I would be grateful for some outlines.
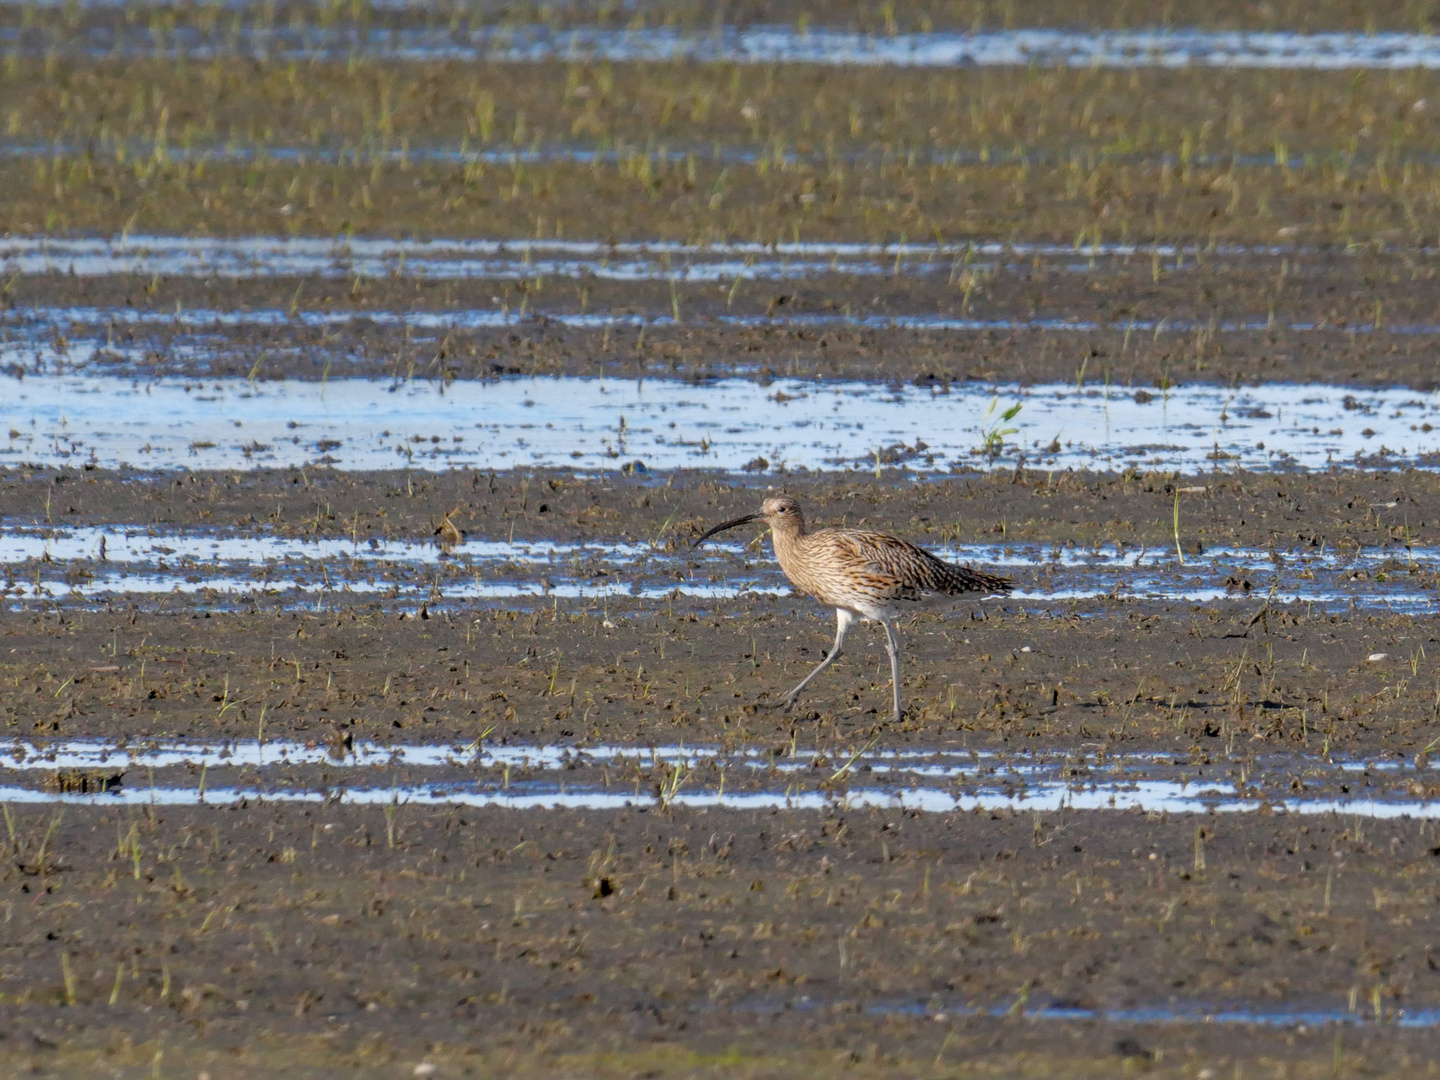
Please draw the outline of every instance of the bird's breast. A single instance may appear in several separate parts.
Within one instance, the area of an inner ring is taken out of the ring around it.
[[[863,567],[854,566],[842,559],[827,556],[825,551],[807,558],[807,553],[791,551],[777,551],[777,558],[784,573],[795,588],[828,605],[840,607],[851,607],[857,598],[880,595],[886,585]]]

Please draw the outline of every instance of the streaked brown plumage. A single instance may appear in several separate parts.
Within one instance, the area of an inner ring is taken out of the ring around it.
[[[781,702],[786,710],[792,707],[800,692],[840,654],[846,634],[856,618],[880,622],[885,628],[892,675],[894,718],[901,719],[899,645],[893,624],[905,613],[929,607],[949,606],[961,598],[1008,593],[1012,587],[1010,579],[946,562],[919,547],[891,535],[855,529],[829,529],[807,532],[803,514],[796,500],[783,496],[765,500],[760,511],[716,526],[694,541],[695,547],[721,531],[760,520],[770,526],[776,558],[793,586],[837,610],[837,634],[829,655]]]

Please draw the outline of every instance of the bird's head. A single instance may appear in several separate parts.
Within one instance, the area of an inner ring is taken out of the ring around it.
[[[804,529],[804,520],[798,501],[788,496],[777,496],[765,499],[759,511],[725,522],[710,529],[700,536],[691,546],[697,547],[712,536],[732,528],[763,520],[774,532],[787,532],[802,533]]]

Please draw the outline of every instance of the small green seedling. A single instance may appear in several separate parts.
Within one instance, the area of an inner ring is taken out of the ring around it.
[[[990,419],[997,409],[999,404],[998,394],[992,401],[983,416],[981,430],[982,443],[977,452],[994,459],[1003,452],[1005,439],[1019,432],[1018,427],[1006,427],[1018,414],[1023,407],[1021,402],[1017,402],[1005,410],[994,420]]]

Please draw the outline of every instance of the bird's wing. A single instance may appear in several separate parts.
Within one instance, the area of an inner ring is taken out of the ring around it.
[[[884,534],[854,530],[834,532],[837,551],[854,572],[862,575],[877,597],[894,600],[918,602],[929,597],[977,592],[983,593],[1006,592],[1012,587],[1009,579],[946,562],[927,551],[902,539]]]
[[[928,593],[939,591],[940,579],[937,568],[945,565],[919,548],[904,541],[884,534],[856,531],[836,532],[835,546],[857,582],[878,599],[919,602]]]

